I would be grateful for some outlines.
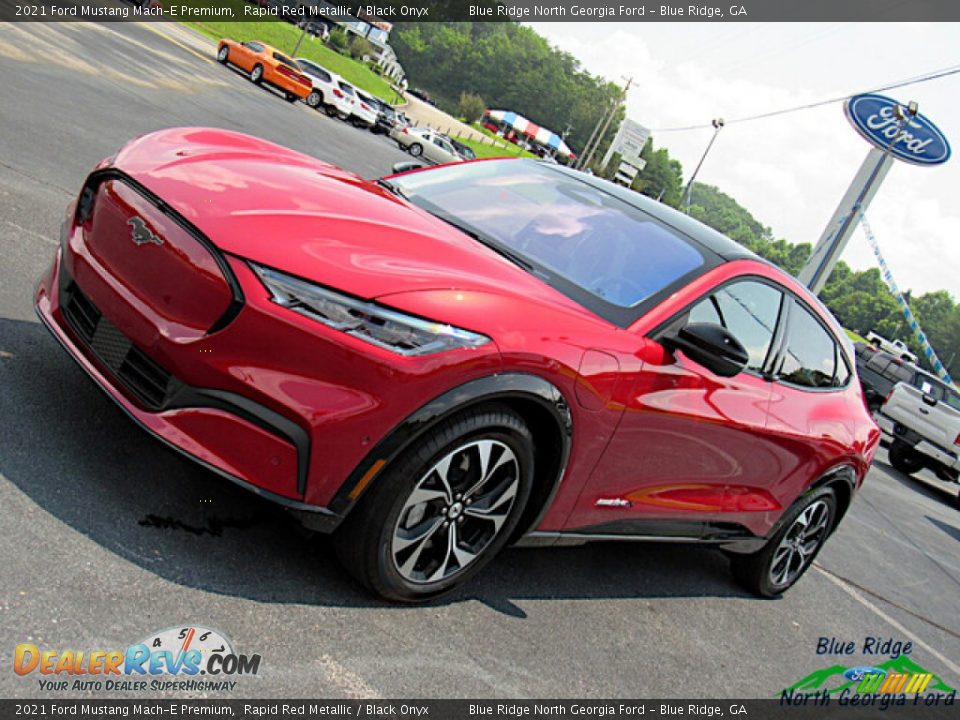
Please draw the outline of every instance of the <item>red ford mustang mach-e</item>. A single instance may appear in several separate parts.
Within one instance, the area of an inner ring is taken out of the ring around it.
[[[456,586],[481,569],[505,544],[577,544],[592,540],[673,540],[717,545],[729,555],[735,576],[756,594],[776,596],[799,579],[847,509],[870,464],[880,435],[862,400],[849,343],[831,315],[794,279],[703,224],[631,191],[569,169],[525,160],[482,161],[408,172],[372,182],[290,150],[230,131],[191,128],[161,131],[133,141],[91,173],[64,221],[61,246],[35,297],[38,313],[51,332],[104,391],[143,428],[208,468],[288,508],[312,529],[333,533],[340,560],[369,589],[394,600],[423,600]]]

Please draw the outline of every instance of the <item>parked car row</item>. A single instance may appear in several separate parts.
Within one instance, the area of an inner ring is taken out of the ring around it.
[[[233,66],[247,73],[253,83],[269,85],[281,91],[289,102],[301,100],[311,107],[376,133],[386,134],[398,143],[399,147],[417,158],[433,164],[442,164],[477,159],[474,151],[468,146],[430,129],[417,129],[411,126],[406,117],[385,101],[357,88],[335,73],[305,57],[291,58],[265,43],[257,41],[237,42],[224,38],[218,45],[217,58],[221,64]]]
[[[247,73],[253,83],[269,85],[281,91],[289,102],[301,100],[311,107],[377,133],[388,133],[395,127],[409,125],[405,117],[386,102],[360,90],[332,71],[305,57],[291,58],[265,43],[257,41],[237,42],[224,38],[218,45],[217,58],[221,64],[233,66]]]

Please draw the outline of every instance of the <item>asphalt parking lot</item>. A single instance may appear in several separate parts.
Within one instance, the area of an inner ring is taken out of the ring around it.
[[[338,568],[323,539],[307,536],[275,508],[175,455],[141,432],[86,378],[39,323],[32,310],[32,288],[54,253],[60,217],[90,167],[134,135],[175,125],[210,125],[254,133],[370,177],[389,172],[392,163],[408,158],[387,140],[281,99],[212,61],[211,45],[175,27],[64,25],[0,26],[0,381],[0,650],[8,658],[17,643],[33,642],[46,649],[122,648],[159,629],[196,623],[224,631],[238,649],[264,658],[260,676],[243,679],[232,695],[246,697],[769,697],[812,672],[833,664],[875,664],[885,657],[826,657],[815,654],[820,636],[862,643],[870,636],[913,642],[912,660],[955,687],[960,686],[960,514],[954,503],[957,489],[926,475],[912,480],[889,468],[882,450],[861,494],[806,578],[784,598],[768,602],[745,595],[732,581],[720,553],[683,546],[608,544],[553,550],[509,550],[468,588],[436,605],[398,608],[371,599]],[[5,662],[0,669],[0,697],[49,697],[33,677],[17,677]]]

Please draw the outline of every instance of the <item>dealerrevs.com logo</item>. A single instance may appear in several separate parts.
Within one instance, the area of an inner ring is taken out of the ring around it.
[[[236,653],[229,639],[218,631],[196,625],[171,628],[152,634],[122,650],[93,649],[89,650],[43,650],[33,643],[19,643],[14,650],[14,670],[17,675],[36,678],[41,690],[50,692],[73,691],[233,691],[238,683],[235,677],[257,675],[261,664],[261,655]]]

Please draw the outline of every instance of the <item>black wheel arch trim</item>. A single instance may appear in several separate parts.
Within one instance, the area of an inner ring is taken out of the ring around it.
[[[370,486],[361,484],[379,462],[380,466],[369,485],[376,481],[376,477],[417,440],[439,423],[468,408],[487,402],[518,400],[534,401],[549,412],[555,423],[561,444],[558,470],[550,480],[551,486],[536,516],[519,531],[526,532],[536,527],[555,497],[565,473],[572,443],[573,425],[569,404],[563,394],[554,384],[542,377],[526,373],[505,373],[476,379],[452,389],[430,401],[399,424],[370,451],[341,486],[329,504],[330,511],[344,518],[353,508]]]
[[[838,505],[830,535],[836,530],[841,519],[851,503],[857,488],[856,483],[856,471],[850,464],[842,463],[831,468],[824,473],[815,481],[808,486],[785,510],[766,536],[766,541],[772,539],[782,527],[791,508],[813,493],[822,488],[838,484],[842,484],[849,492],[849,501],[845,507]]]
[[[224,253],[202,232],[169,204],[141,183],[115,167],[106,167],[91,173],[84,184],[81,194],[88,188],[95,190],[105,180],[113,179],[121,181],[143,197],[162,213],[172,220],[205,248],[214,259],[222,273],[231,291],[232,299],[225,311],[206,331],[206,335],[211,335],[223,329],[233,321],[244,306],[245,298],[239,280],[227,262]],[[80,204],[78,203],[76,219],[79,223]]]

